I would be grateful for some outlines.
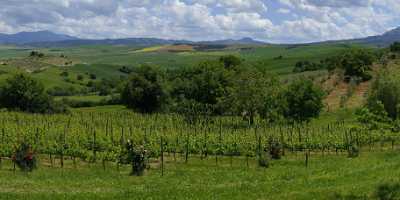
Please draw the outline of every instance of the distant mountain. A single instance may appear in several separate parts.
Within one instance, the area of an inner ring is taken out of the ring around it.
[[[123,39],[114,39],[92,40],[81,39],[61,41],[38,42],[26,44],[26,45],[38,47],[64,47],[68,46],[91,45],[121,45],[144,46],[167,45],[177,44],[200,45],[260,45],[267,44],[262,42],[254,40],[250,38],[245,38],[238,40],[229,39],[227,40],[207,41],[203,41],[197,42],[185,40],[170,40],[154,38],[127,38]]]
[[[121,45],[144,46],[164,45],[175,44],[190,44],[194,42],[182,40],[167,40],[155,38],[127,38],[125,39],[109,39],[97,40],[83,39],[79,39],[59,41],[53,41],[39,42],[29,43],[25,44],[25,45],[37,47],[65,47],[71,46],[94,45]]]
[[[58,34],[48,31],[40,31],[36,32],[22,32],[14,34],[0,34],[0,44],[16,44],[18,45],[30,43],[45,42],[54,42],[71,40],[75,40],[79,38],[77,38],[66,35]]]
[[[267,43],[255,40],[251,38],[246,37],[238,40],[229,39],[227,40],[223,40],[209,41],[197,42],[197,44],[217,45],[263,45],[267,44]]]
[[[197,42],[185,40],[171,40],[155,38],[134,38],[112,39],[101,39],[97,40],[93,39],[82,39],[66,35],[58,34],[48,31],[40,31],[36,32],[22,32],[14,34],[0,34],[0,44],[11,44],[28,46],[39,47],[66,47],[70,46],[91,45],[122,45],[143,46],[166,45],[178,44],[199,45],[262,45],[267,43],[259,41],[254,40],[251,38],[245,38],[237,40],[229,39],[225,40],[207,41],[203,41]]]
[[[385,33],[381,35],[376,36],[372,36],[364,38],[351,40],[349,41],[354,42],[368,44],[374,45],[382,47],[388,46],[394,42],[399,41],[400,41],[400,27],[399,27]]]

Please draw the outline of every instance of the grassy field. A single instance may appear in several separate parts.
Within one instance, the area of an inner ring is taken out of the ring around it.
[[[164,175],[162,177],[158,162],[153,161],[150,170],[142,177],[129,176],[129,169],[126,165],[118,172],[115,165],[107,164],[105,171],[101,165],[90,164],[79,162],[76,170],[71,162],[67,162],[65,167],[61,169],[56,162],[53,168],[47,163],[41,165],[38,170],[32,173],[13,172],[9,161],[3,162],[0,172],[0,199],[14,200],[21,199],[41,200],[76,199],[94,200],[105,199],[242,199],[305,199],[375,199],[375,192],[378,186],[385,183],[400,183],[400,155],[397,150],[387,150],[372,153],[368,152],[362,152],[360,157],[351,159],[344,154],[340,155],[311,155],[308,167],[305,167],[303,154],[289,155],[278,161],[274,161],[269,168],[261,168],[256,166],[256,161],[250,159],[248,167],[244,159],[235,159],[231,165],[229,158],[221,159],[217,165],[212,157],[202,160],[192,157],[186,165],[179,156],[176,163],[170,158],[165,166]]]

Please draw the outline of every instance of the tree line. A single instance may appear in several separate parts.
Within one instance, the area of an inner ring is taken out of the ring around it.
[[[292,122],[304,122],[318,116],[323,108],[324,91],[311,80],[300,77],[285,84],[275,75],[269,73],[257,66],[252,65],[233,55],[227,55],[215,60],[204,61],[194,66],[175,69],[166,69],[155,66],[145,65],[127,70],[128,79],[104,79],[87,83],[93,91],[101,91],[102,95],[118,94],[118,98],[113,98],[113,102],[125,105],[136,112],[147,113],[178,113],[184,115],[190,123],[196,122],[197,118],[202,116],[207,117],[215,115],[231,115],[240,116],[252,124],[256,118],[261,118],[269,122],[274,122],[285,120]],[[53,100],[52,95],[64,91],[58,90],[45,90],[43,85],[26,74],[17,74],[5,82],[0,88],[0,105],[5,108],[36,113],[54,113],[68,111],[67,106],[61,102]],[[371,79],[372,66],[382,54],[363,49],[352,49],[341,54],[324,59],[321,63],[330,71],[339,70],[344,74],[345,80],[354,78],[364,81]],[[300,61],[295,67],[315,66],[315,64]],[[388,49],[393,52],[397,52],[399,44],[395,43]],[[396,109],[392,106],[386,110],[389,116],[393,116],[392,111]],[[377,98],[384,94],[370,92]],[[377,83],[376,89],[384,87]],[[387,101],[380,100],[383,104]]]

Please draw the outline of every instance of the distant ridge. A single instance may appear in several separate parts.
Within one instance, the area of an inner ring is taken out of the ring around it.
[[[97,40],[93,39],[81,39],[79,38],[61,34],[57,34],[49,31],[40,31],[36,32],[22,32],[14,34],[0,34],[0,44],[9,44],[39,47],[62,47],[88,45],[122,45],[143,46],[166,45],[178,44],[199,45],[265,45],[270,43],[258,41],[248,37],[236,40],[232,39],[209,41],[203,41],[197,42],[186,40],[173,40],[154,38],[133,38],[111,39],[101,39]],[[396,41],[400,41],[400,27],[389,31],[381,35],[366,37],[366,38],[332,41],[325,41],[310,44],[329,43],[355,43],[368,44],[383,47],[387,46]]]
[[[381,35],[367,37],[365,38],[351,40],[349,41],[360,43],[370,44],[378,46],[388,46],[393,43],[397,41],[400,41],[400,27],[393,29]]]
[[[27,43],[26,45],[37,47],[64,47],[68,46],[91,45],[128,45],[143,46],[166,45],[180,44],[197,45],[261,45],[268,44],[263,42],[254,40],[251,38],[245,38],[237,40],[232,39],[211,41],[203,41],[197,42],[186,40],[170,40],[154,38],[126,38],[124,39],[110,39],[96,40],[80,39],[72,40],[43,42]]]
[[[79,38],[77,38],[66,35],[58,34],[48,31],[40,31],[36,32],[22,32],[14,34],[0,34],[0,44],[15,44],[19,45],[24,44],[42,42],[55,42],[62,41],[75,40]]]

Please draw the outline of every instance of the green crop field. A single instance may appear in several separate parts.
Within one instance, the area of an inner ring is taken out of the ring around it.
[[[201,159],[192,157],[186,165],[181,157],[175,162],[171,157],[166,161],[164,175],[162,177],[159,164],[153,160],[152,167],[143,177],[134,177],[128,176],[129,171],[128,167],[121,167],[119,172],[115,164],[107,163],[105,170],[100,164],[90,164],[79,162],[75,168],[71,160],[66,160],[65,167],[60,169],[58,161],[52,168],[48,161],[41,164],[39,169],[33,173],[12,172],[12,164],[8,161],[4,161],[0,170],[0,199],[9,200],[29,199],[34,200],[64,200],[68,199],[103,200],[112,199],[116,200],[137,199],[255,199],[273,200],[278,199],[297,199],[301,200],[318,199],[326,200],[347,199],[376,199],[377,188],[383,184],[394,184],[399,182],[400,171],[399,169],[400,157],[397,150],[393,151],[389,150],[384,152],[362,152],[360,157],[356,159],[350,159],[343,155],[311,155],[308,167],[304,166],[304,154],[290,155],[276,162],[268,169],[259,168],[253,159],[247,167],[245,159],[235,159],[231,166],[229,158],[222,158],[217,166],[213,158]]]
[[[211,121],[195,125],[185,125],[181,117],[173,115],[146,115],[136,114],[119,106],[74,109],[69,115],[38,115],[4,112],[0,114],[2,129],[0,136],[0,157],[3,158],[0,164],[0,199],[239,199],[333,199],[355,197],[365,199],[375,199],[377,189],[380,185],[398,183],[400,157],[397,150],[400,139],[397,135],[379,132],[349,131],[356,124],[346,110],[339,114],[326,113],[306,126],[293,127],[289,126],[267,127],[260,123],[259,127],[247,127],[240,119],[230,118],[216,118]],[[128,139],[145,145],[148,150],[149,168],[144,176],[140,177],[129,176],[130,169],[129,165],[118,163],[118,153]],[[38,169],[31,173],[17,171],[10,161],[14,146],[23,140],[33,144],[33,149],[38,155]],[[258,167],[258,157],[268,145],[269,138],[278,138],[284,145],[285,155],[279,160],[272,160],[268,168]],[[350,140],[357,142],[361,148],[359,157],[349,159],[347,150]]]

